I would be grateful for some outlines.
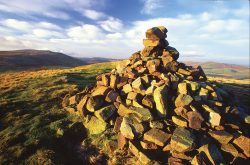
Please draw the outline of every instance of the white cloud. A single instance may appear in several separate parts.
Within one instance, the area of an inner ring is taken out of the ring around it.
[[[28,31],[31,27],[31,26],[28,22],[16,20],[17,19],[7,19],[2,21],[1,20],[1,24],[4,26],[8,26],[7,27],[23,31]]]
[[[105,17],[106,15],[104,13],[96,11],[94,10],[86,9],[84,10],[83,10],[82,14],[86,17],[93,20],[98,20]]]
[[[67,32],[68,36],[76,40],[96,40],[104,36],[104,35],[101,30],[101,29],[94,25],[87,24],[83,24],[85,25],[73,27],[68,29]]]
[[[60,33],[55,31],[43,29],[35,29],[32,31],[35,36],[41,38],[50,38],[52,37],[59,38],[64,36]]]
[[[109,17],[108,19],[104,21],[100,21],[99,23],[101,27],[105,30],[109,32],[114,32],[121,31],[123,27],[123,25],[122,21],[118,19],[113,17]]]
[[[143,2],[143,7],[141,11],[141,13],[147,14],[151,14],[157,9],[162,7],[162,2],[163,4],[162,0],[142,0]]]

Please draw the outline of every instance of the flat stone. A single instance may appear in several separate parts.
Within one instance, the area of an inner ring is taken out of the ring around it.
[[[154,101],[153,96],[149,95],[146,95],[142,100],[142,105],[146,107],[147,108],[153,109],[154,105]]]
[[[104,86],[108,87],[109,85],[109,81],[110,75],[108,74],[102,74],[102,81]]]
[[[239,153],[237,149],[231,144],[222,144],[221,149],[223,151],[229,153],[235,157],[238,157],[239,155]]]
[[[187,94],[188,89],[187,88],[187,83],[183,82],[182,82],[178,84],[178,92],[181,94]]]
[[[145,108],[129,107],[124,106],[126,105],[120,104],[118,111],[118,113],[120,116],[124,116],[128,114],[135,114],[143,121],[148,121],[152,119],[152,116],[149,110],[150,109]]]
[[[162,62],[164,67],[168,65],[167,64],[173,61],[174,60],[170,55],[164,55],[166,56],[162,57]],[[167,53],[169,54],[168,50]],[[166,54],[166,52],[162,52],[165,53]]]
[[[168,164],[171,165],[184,165],[184,164],[181,159],[173,157],[169,157],[168,160]]]
[[[171,150],[171,146],[172,145],[168,144],[165,146],[164,147],[162,150],[162,151],[167,152]]]
[[[139,90],[143,90],[144,88],[142,82],[142,80],[139,76],[137,79],[132,82],[132,88]]]
[[[158,39],[153,40],[149,39],[143,39],[143,45],[146,47],[150,47],[148,46],[153,47],[155,47],[159,45],[160,45],[160,40]]]
[[[174,123],[179,126],[183,127],[187,127],[187,123],[188,124],[186,120],[183,118],[179,116],[172,116],[172,119],[173,123]]]
[[[187,119],[187,109],[183,107],[178,107],[174,109],[175,113],[179,116],[183,117],[183,118]]]
[[[115,106],[114,105],[110,105],[108,106],[107,106],[95,111],[94,114],[98,119],[105,121],[109,119],[114,113],[116,110]]]
[[[155,47],[151,46],[146,46],[148,47],[144,47],[141,52],[141,54],[143,57],[147,57],[152,55],[152,53],[156,51]]]
[[[117,88],[120,89],[121,88],[128,83],[127,80],[128,82],[128,78],[126,77],[119,77],[119,80],[117,84]]]
[[[121,117],[117,117],[114,125],[113,132],[117,133],[120,132],[120,129],[123,118]]]
[[[113,73],[110,77],[110,87],[114,89],[116,88],[119,80],[117,75],[113,75]]]
[[[152,129],[145,133],[144,136],[144,140],[151,142],[163,147],[164,145],[171,136],[171,135],[164,132],[158,129],[154,128],[152,128]]]
[[[175,106],[177,107],[181,107],[188,106],[193,100],[193,99],[190,95],[180,94],[179,94],[175,101]]]
[[[153,95],[154,91],[156,88],[155,86],[150,86],[150,88],[149,86],[145,92],[146,95]]]
[[[129,92],[127,96],[127,99],[132,100],[138,100],[140,96],[138,93],[134,92]]]
[[[151,60],[147,61],[147,62],[146,66],[150,74],[157,71],[158,66],[157,65],[154,60]]]
[[[212,126],[219,126],[220,125],[221,117],[219,113],[214,112],[210,112],[209,115],[209,122],[210,122]]]
[[[142,152],[130,141],[129,142],[129,149],[132,154],[137,157],[139,161],[143,164],[148,164],[152,162],[152,160],[146,155]]]
[[[225,163],[222,155],[218,149],[214,144],[207,144],[202,146],[198,149],[199,153],[204,152],[207,157],[212,164],[223,164]]]
[[[179,58],[179,53],[174,47],[168,46],[164,48],[170,53],[170,57],[171,55],[173,59],[176,60]]]
[[[124,85],[122,90],[124,93],[128,93],[132,91],[132,86],[129,84],[125,84],[127,85]]]
[[[187,113],[188,121],[189,125],[188,126],[193,129],[199,130],[201,127],[201,125],[204,120],[204,119],[199,112],[195,111],[191,111]]]
[[[150,123],[150,128],[152,128],[163,129],[164,127],[164,126],[163,122],[156,120],[154,121],[150,121],[149,125]]]
[[[119,150],[120,149],[124,149],[128,143],[128,140],[123,136],[121,132],[119,132],[117,136],[117,141]]]
[[[178,73],[189,76],[190,74],[191,76],[191,72],[181,68],[179,68],[178,71]]]
[[[198,90],[199,90],[200,86],[199,83],[192,81],[190,81],[189,84],[192,91],[194,92]]]
[[[110,102],[114,102],[118,100],[116,99],[120,96],[119,95],[116,91],[112,90],[110,91],[109,92],[106,96],[105,101]]]
[[[89,121],[85,122],[84,121],[84,125],[88,130],[90,134],[99,134],[103,132],[107,129],[107,125],[105,121],[101,120],[94,116],[92,116]]]
[[[165,39],[166,37],[166,27],[165,29],[161,26],[160,28],[156,27],[151,28],[146,31],[146,38],[149,39]]]
[[[139,119],[136,118],[134,114],[130,114],[123,117],[123,120],[121,124],[120,130],[124,137],[128,138],[129,139],[134,139],[136,136],[136,138],[142,135],[145,130],[145,126],[143,125]]]
[[[138,101],[134,100],[133,99],[132,104],[135,108],[136,107],[140,108],[144,108]]]
[[[163,86],[157,87],[154,91],[154,99],[156,106],[157,113],[159,117],[166,117],[168,109],[167,100],[168,98],[167,97],[168,87],[165,85],[161,85]]]
[[[94,97],[95,96],[100,96],[98,95],[102,96],[106,96],[107,94],[111,89],[105,86],[96,86],[98,87],[93,90],[95,91],[90,94]]]
[[[230,142],[233,138],[233,135],[232,135],[225,131],[209,131],[208,134],[209,132],[210,136],[217,140],[219,143],[226,144]]]
[[[237,138],[233,140],[233,143],[239,147],[248,158],[250,157],[250,144],[249,146],[250,142],[250,138],[242,135]]]
[[[77,106],[77,110],[82,118],[83,117],[86,115],[86,105],[88,98],[88,97],[86,94],[82,99]]]
[[[88,111],[93,112],[101,107],[104,101],[105,100],[101,97],[95,96],[97,97],[91,97],[88,99],[86,107]]]
[[[192,133],[192,132],[187,129],[186,129],[182,127],[178,127],[175,129],[170,142],[171,146],[172,149],[178,152],[184,152],[193,150],[195,146],[195,137]]]

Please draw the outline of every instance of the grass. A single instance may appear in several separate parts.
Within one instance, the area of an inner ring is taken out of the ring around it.
[[[108,72],[115,67],[118,62],[110,62],[106,63],[95,64],[72,68],[54,69],[31,71],[12,71],[0,73],[0,155],[0,164],[80,164],[80,162],[85,161],[93,164],[107,159],[107,150],[106,143],[110,141],[115,142],[115,137],[111,136],[90,137],[84,140],[84,144],[80,144],[85,137],[85,133],[80,119],[76,116],[66,112],[61,106],[61,102],[64,95],[68,93],[73,94],[82,89],[87,85],[95,83],[95,76],[105,72]],[[243,104],[249,108],[250,106],[247,100],[249,100],[249,80],[239,80],[213,77],[209,77],[210,80],[215,82],[233,92],[243,100]],[[120,152],[116,152],[112,158],[124,165],[122,158],[124,153]],[[104,148],[103,152],[100,148]]]

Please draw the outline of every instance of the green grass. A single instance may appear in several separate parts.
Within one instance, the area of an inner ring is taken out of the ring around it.
[[[78,116],[67,113],[61,106],[62,99],[66,93],[73,94],[81,90],[87,85],[93,84],[95,81],[95,76],[104,72],[110,71],[112,65],[108,66],[97,64],[91,66],[71,70],[66,69],[63,73],[61,69],[54,73],[44,77],[40,77],[38,73],[34,78],[26,78],[30,73],[15,73],[5,84],[8,88],[1,88],[0,93],[0,164],[37,164],[46,162],[49,164],[65,164],[65,162],[70,161],[68,157],[74,157],[73,153],[75,152],[62,145],[77,145],[84,136],[84,131],[81,131],[82,124]],[[13,83],[14,85],[8,86],[8,83]],[[65,153],[71,153],[71,154],[65,156]],[[75,126],[80,124],[79,129]],[[2,73],[2,75],[6,74],[9,73]],[[65,140],[69,138],[71,140]]]

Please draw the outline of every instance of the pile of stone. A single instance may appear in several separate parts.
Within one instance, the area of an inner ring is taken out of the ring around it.
[[[152,28],[146,31],[146,39],[143,39],[144,49],[133,54],[129,59],[124,61],[109,73],[102,74],[96,77],[97,82],[95,86],[73,96],[67,98],[67,106],[78,105],[70,110],[78,112],[84,121],[84,126],[88,129],[90,134],[99,134],[112,127],[114,132],[117,133],[118,148],[128,150],[137,157],[142,164],[159,163],[180,164],[228,164],[239,161],[247,162],[250,156],[249,121],[249,116],[242,113],[234,104],[233,97],[221,88],[208,81],[205,74],[200,66],[196,68],[186,65],[177,61],[179,53],[175,48],[170,47],[166,39],[168,30],[165,27],[161,26]]]

